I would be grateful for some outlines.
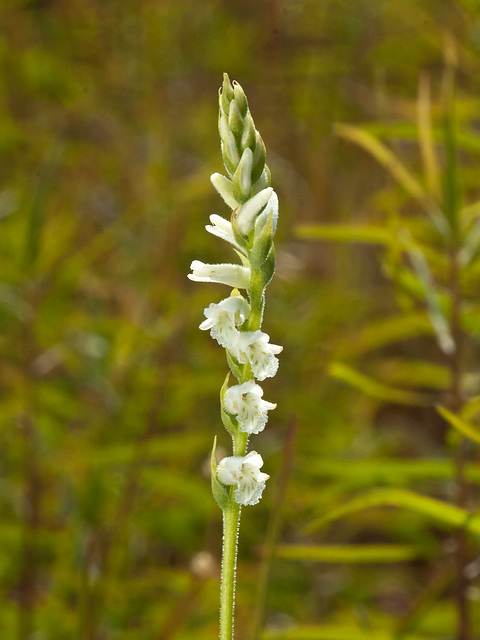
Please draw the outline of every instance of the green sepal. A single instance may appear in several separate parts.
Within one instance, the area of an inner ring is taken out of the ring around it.
[[[231,371],[240,383],[243,375],[243,366],[238,361],[231,353],[227,348],[226,353],[227,362]]]
[[[235,102],[239,109],[242,117],[246,118],[248,111],[248,103],[246,95],[243,89],[239,83],[234,80],[233,83],[233,90],[234,98]]]
[[[228,116],[228,126],[234,135],[236,139],[238,146],[240,146],[240,142],[242,138],[242,135],[244,127],[244,122],[241,114],[237,104],[233,101],[230,106],[230,110]]]
[[[224,165],[231,178],[233,176],[241,159],[237,147],[234,135],[230,130],[228,130],[221,142],[221,148]]]
[[[251,149],[247,148],[243,152],[239,163],[232,179],[233,187],[233,197],[239,202],[243,204],[249,199],[252,185],[251,175],[252,171],[252,161],[253,155]]]
[[[251,190],[250,197],[252,197],[267,187],[271,186],[270,173],[267,165],[265,165],[264,169],[259,179],[255,182],[253,182]]]
[[[240,233],[239,234],[237,226],[234,222],[236,209],[233,211],[231,216],[232,230],[235,240],[242,250],[244,250],[247,254],[250,250],[250,244],[248,236]],[[242,256],[242,262],[244,262],[244,266],[249,266],[248,259],[245,264],[244,257],[236,250],[238,255]]]
[[[228,373],[225,380],[220,392],[220,398],[221,416],[223,424],[225,428],[233,437],[237,434],[238,430],[238,423],[235,417],[230,414],[225,410],[224,405],[224,397],[227,390],[229,381],[230,373]]]
[[[273,247],[273,210],[261,230],[257,228],[261,222],[261,217],[257,218],[256,228],[251,251],[249,256],[252,269],[262,271],[264,262],[266,261]]]
[[[241,140],[240,142],[242,150],[248,147],[255,153],[257,133],[254,127],[253,120],[250,118],[246,118],[243,123],[243,130]]]
[[[263,290],[269,284],[274,274],[275,270],[275,250],[273,242],[271,248],[266,258],[259,269],[262,286]]]
[[[221,509],[224,510],[231,502],[228,488],[220,482],[217,477],[216,447],[216,437],[215,435],[211,456],[211,484],[213,497]]]
[[[253,150],[253,156],[252,169],[251,178],[253,184],[261,177],[263,172],[265,168],[266,154],[266,149],[262,138],[260,134],[256,131],[255,142],[256,142],[255,147]]]
[[[235,95],[227,73],[223,73],[223,82],[222,86],[219,91],[219,100],[220,106],[227,115],[228,115],[230,107],[230,102],[234,99]]]

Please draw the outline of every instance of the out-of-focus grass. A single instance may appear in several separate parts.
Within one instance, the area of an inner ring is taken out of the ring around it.
[[[395,136],[399,126],[414,121],[419,73],[430,73],[434,108],[438,108],[446,24],[457,41],[459,54],[458,118],[467,126],[477,116],[479,95],[478,14],[469,3],[384,0],[374,3],[327,0],[323,2],[184,1],[12,0],[0,6],[0,347],[0,632],[4,638],[160,639],[207,638],[217,633],[220,513],[210,495],[206,461],[219,423],[218,393],[226,371],[221,352],[197,329],[204,308],[219,292],[216,287],[191,287],[185,276],[192,258],[221,261],[223,248],[202,231],[210,212],[226,213],[209,182],[209,174],[222,169],[216,129],[216,92],[224,70],[246,87],[269,151],[268,161],[281,202],[277,276],[270,287],[266,321],[273,341],[285,345],[279,374],[264,393],[279,405],[258,445],[274,484],[291,415],[298,416],[299,436],[280,536],[283,543],[436,543],[437,532],[415,515],[351,518],[314,537],[301,536],[302,526],[329,504],[352,494],[352,478],[319,472],[323,461],[337,464],[442,452],[443,434],[433,411],[405,408],[364,397],[328,376],[330,363],[348,352],[352,366],[372,372],[397,372],[361,349],[360,328],[396,316],[396,302],[378,265],[376,247],[304,242],[293,234],[298,224],[384,225],[384,211],[420,213],[372,158],[331,134],[334,122],[387,123],[383,138],[416,168],[421,164],[411,135]],[[390,622],[403,614],[433,570],[421,561],[372,570],[279,560],[274,563],[266,614],[267,626],[283,627],[295,622],[368,626],[368,619]],[[270,500],[268,491],[261,504],[245,513],[242,528],[237,602],[239,638],[247,636]],[[406,338],[384,348],[391,359],[432,355],[430,338]],[[463,183],[472,201],[478,198],[477,157],[471,146],[463,150]]]

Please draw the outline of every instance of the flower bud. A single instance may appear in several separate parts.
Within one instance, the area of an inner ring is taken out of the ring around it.
[[[232,132],[228,130],[222,142],[222,153],[225,166],[230,175],[234,174],[240,161],[240,156],[237,147],[236,143],[235,138]]]
[[[274,190],[270,187],[261,191],[249,199],[242,205],[235,210],[232,215],[232,225],[239,235],[248,236],[254,228],[256,219],[269,200]]]
[[[244,121],[244,125],[241,139],[240,143],[242,148],[250,147],[254,151],[256,143],[256,133],[252,118],[246,118]],[[254,157],[254,163],[255,161],[255,155]]]
[[[237,81],[233,81],[233,89],[234,99],[237,106],[243,118],[247,117],[248,109],[248,103],[246,95],[242,87]]]
[[[232,87],[229,79],[228,74],[224,73],[223,78],[223,83],[221,88],[219,92],[219,99],[220,107],[228,116],[231,101],[234,99],[234,91]]]
[[[247,148],[243,151],[242,156],[234,175],[232,179],[233,185],[233,193],[235,198],[241,202],[246,202],[248,199],[250,194],[252,182],[251,183],[252,163],[253,155],[251,149]]]
[[[270,177],[270,172],[266,164],[264,169],[259,179],[252,185],[251,192],[251,196],[255,195],[264,189],[270,186],[271,182]]]
[[[266,153],[266,149],[262,138],[258,132],[255,132],[255,147],[253,155],[252,168],[252,182],[258,181],[263,172],[265,167]]]
[[[211,177],[211,181],[213,185],[225,202],[231,209],[235,209],[240,203],[235,198],[233,194],[233,182],[221,174],[215,172]]]
[[[218,127],[220,140],[223,144],[223,141],[228,131],[228,117],[220,108],[219,112],[218,123]]]
[[[235,138],[239,141],[241,140],[244,127],[244,121],[237,105],[234,101],[230,104],[230,109],[228,117],[228,126],[235,136]]]

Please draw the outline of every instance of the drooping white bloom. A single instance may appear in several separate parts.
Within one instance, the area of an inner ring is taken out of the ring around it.
[[[212,225],[206,225],[206,230],[213,235],[219,237],[233,245],[237,249],[242,252],[242,250],[235,240],[232,229],[231,222],[216,214],[211,214],[210,219]]]
[[[273,191],[272,187],[267,187],[252,197],[247,200],[244,204],[240,206],[234,211],[233,216],[234,223],[239,232],[244,235],[249,235],[253,228],[257,217],[268,202],[272,195]],[[277,212],[278,210],[278,199],[277,201]]]
[[[224,407],[227,412],[236,416],[240,426],[240,431],[250,434],[256,434],[263,430],[267,422],[268,418],[267,411],[276,408],[277,404],[262,400],[263,393],[263,389],[252,380],[250,380],[240,385],[235,385],[228,388],[225,393],[223,401]]]
[[[225,485],[230,486],[236,485],[237,487],[234,493],[234,498],[237,503],[241,505],[253,505],[259,502],[269,476],[259,470],[263,465],[263,459],[259,453],[252,451],[244,457],[238,456],[234,456],[223,458],[218,465],[217,470],[217,479]]]
[[[250,363],[254,377],[261,381],[268,377],[273,377],[276,373],[279,363],[275,355],[282,351],[283,347],[269,343],[269,335],[259,330],[251,332],[247,331],[239,333],[236,345],[235,355],[240,363]]]
[[[235,288],[244,289],[248,288],[250,279],[250,269],[241,265],[231,264],[207,264],[195,259],[191,264],[192,274],[188,274],[188,278],[193,281],[202,282],[208,282],[225,284]]]
[[[199,328],[203,330],[210,330],[211,336],[222,346],[230,349],[234,347],[238,339],[238,332],[237,327],[243,324],[250,312],[250,308],[246,300],[241,296],[231,296],[217,304],[213,303],[208,306],[204,311],[206,320],[201,323]]]

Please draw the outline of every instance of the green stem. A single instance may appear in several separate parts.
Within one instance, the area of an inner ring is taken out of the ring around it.
[[[233,640],[234,634],[234,603],[237,550],[237,543],[241,509],[239,504],[233,501],[223,510],[223,553],[220,606],[220,640]]]
[[[256,272],[252,276],[253,285],[248,292],[251,310],[250,311],[250,315],[248,321],[248,329],[251,331],[255,331],[261,329],[264,307],[264,292],[259,282],[260,277]]]

